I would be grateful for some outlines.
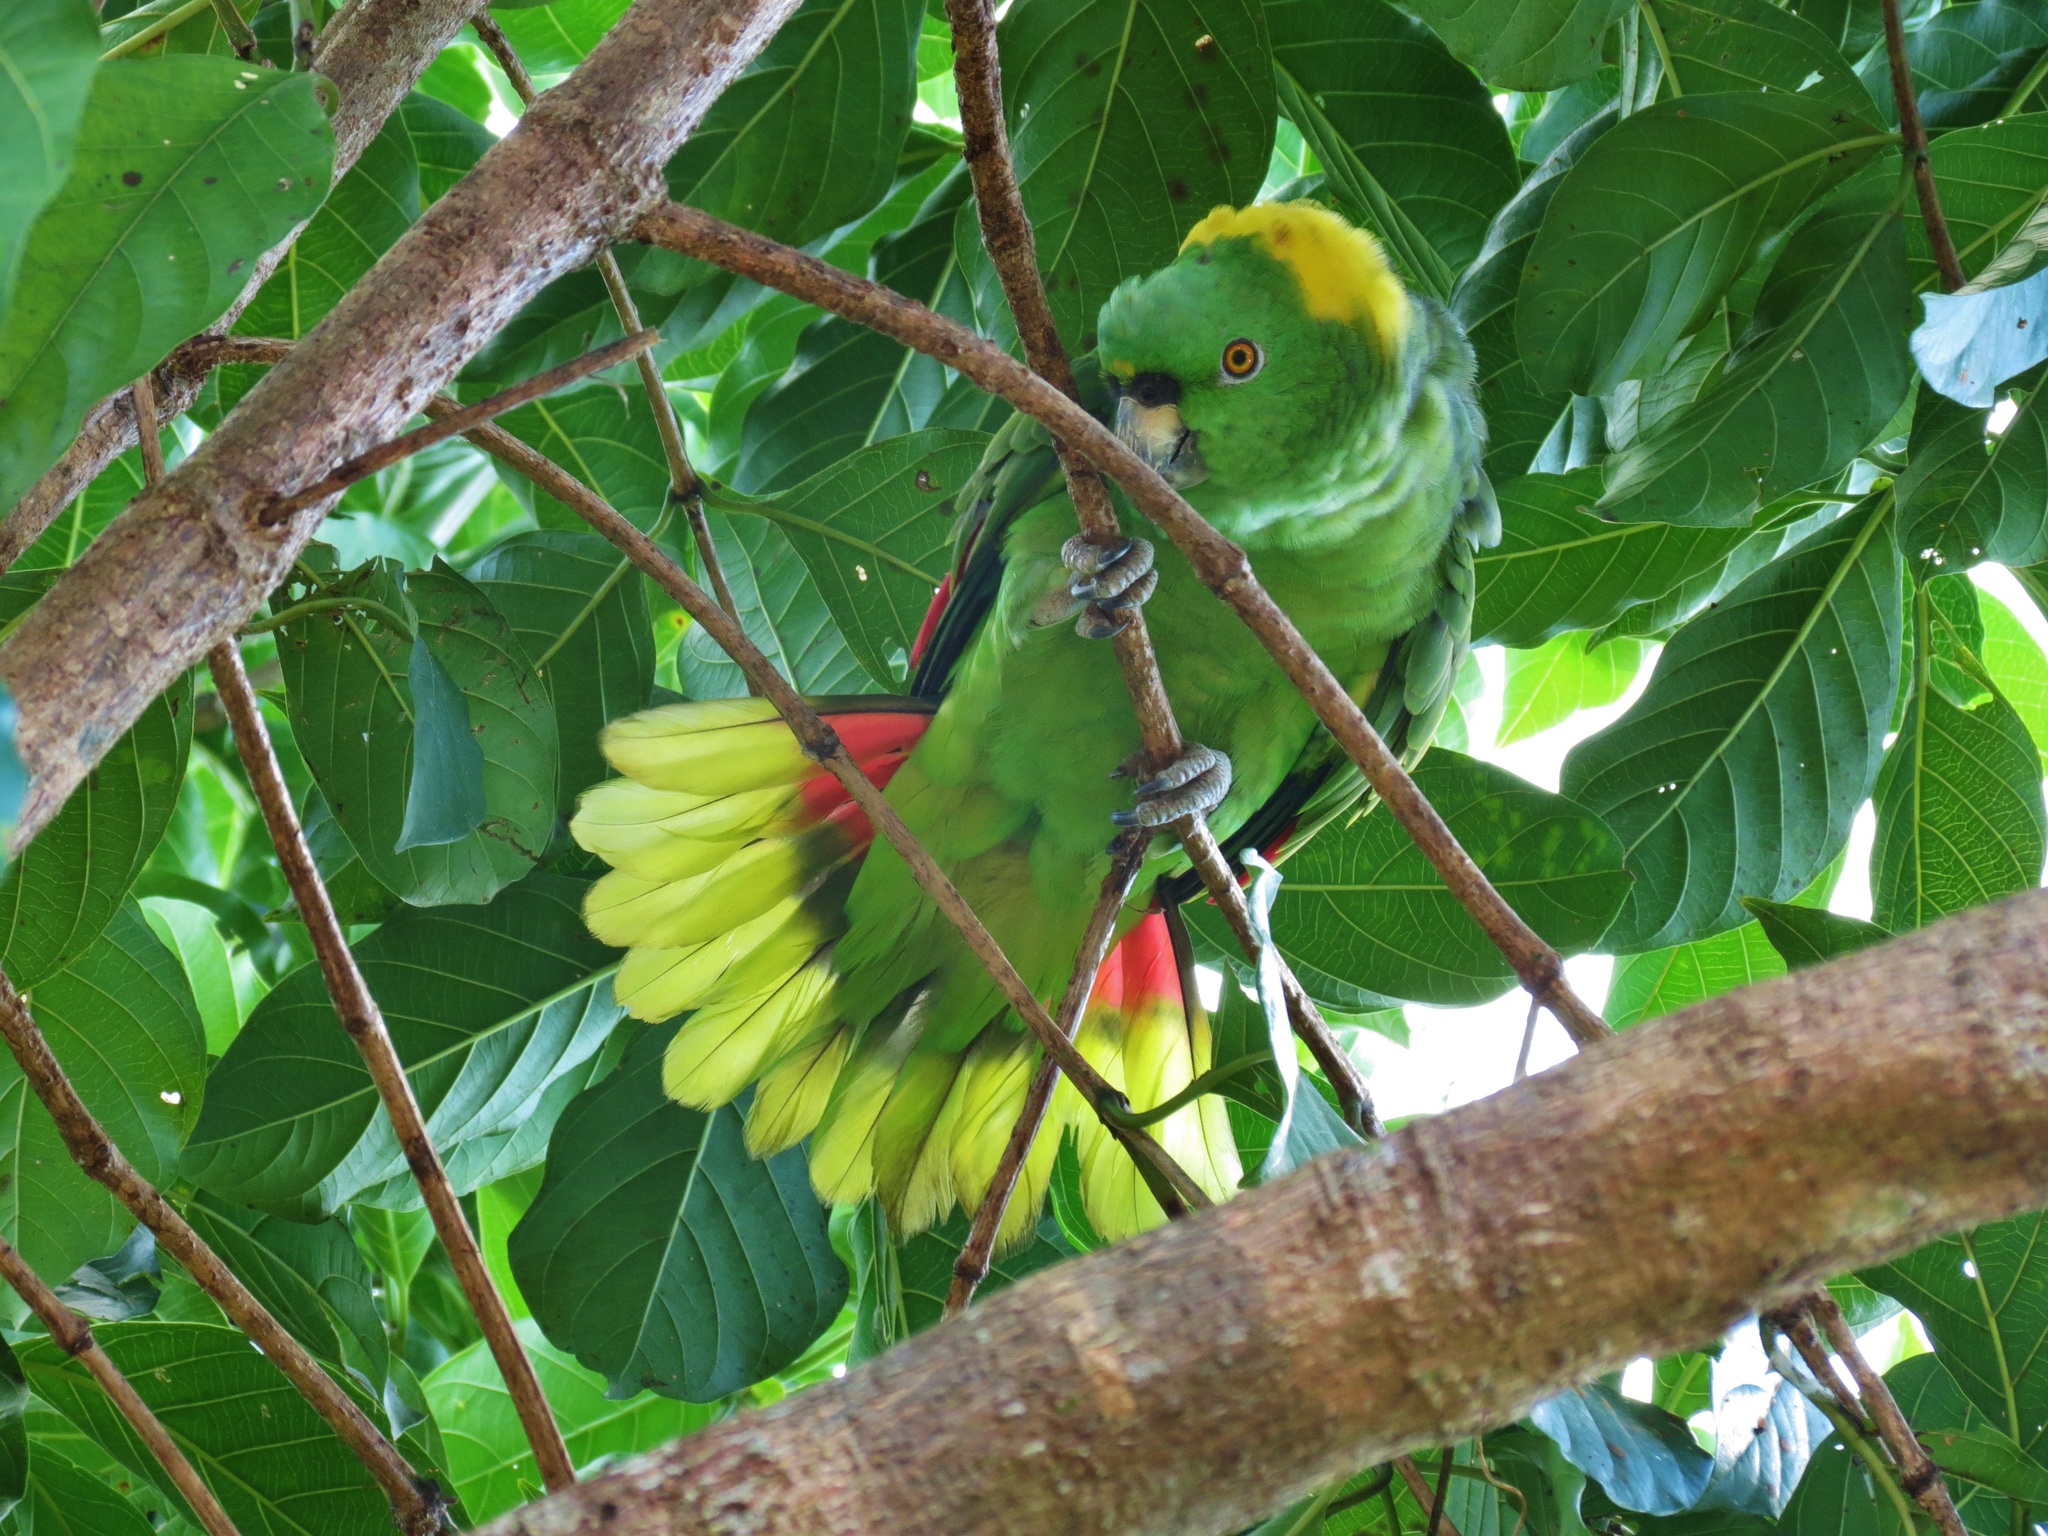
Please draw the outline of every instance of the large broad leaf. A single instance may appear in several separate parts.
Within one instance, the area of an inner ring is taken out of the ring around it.
[[[450,1472],[469,1518],[483,1522],[531,1500],[542,1483],[535,1457],[487,1342],[480,1340],[444,1361],[422,1383],[435,1418],[443,1427]],[[724,1413],[723,1407],[679,1403],[643,1391],[621,1402],[607,1395],[606,1381],[548,1343],[536,1324],[524,1319],[516,1327],[575,1465],[580,1469],[647,1450],[712,1423]]]
[[[1787,966],[1757,923],[1753,922],[1689,943],[1617,957],[1603,1013],[1617,1030],[1657,1017],[1731,990],[1786,973]]]
[[[1524,473],[1552,431],[1569,400],[1569,392],[1537,383],[1516,337],[1515,311],[1525,263],[1551,200],[1574,164],[1616,120],[1613,110],[1602,110],[1573,130],[1540,165],[1494,219],[1480,253],[1462,275],[1450,303],[1474,346],[1478,366],[1476,386],[1489,428],[1485,467],[1497,485]]]
[[[180,1145],[193,1122],[205,1081],[205,1039],[189,985],[178,963],[131,901],[121,906],[96,940],[66,969],[45,977],[33,990],[32,1012],[84,1103],[144,1178],[161,1187],[175,1178]],[[0,1231],[48,1281],[62,1281],[79,1265],[119,1248],[132,1223],[124,1208],[75,1166],[52,1121],[10,1057],[0,1063],[0,1126]]]
[[[553,707],[505,619],[476,587],[446,567],[407,574],[401,591],[391,562],[377,561],[321,589],[394,606],[409,603],[417,615],[419,634],[463,696],[484,764],[485,821],[476,830],[453,842],[398,851],[414,769],[415,702],[408,676],[412,639],[356,610],[315,613],[280,630],[279,653],[289,691],[293,731],[339,825],[373,877],[408,902],[423,905],[484,902],[532,868],[555,834],[556,728]]]
[[[901,1243],[892,1242],[879,1202],[870,1200],[851,1211],[847,1231],[856,1271],[856,1322],[847,1361],[855,1364],[941,1321],[956,1262],[971,1230],[969,1217],[954,1210],[946,1221]],[[1050,1210],[1041,1216],[1031,1242],[995,1260],[976,1294],[980,1299],[1029,1274],[1076,1255]]]
[[[1896,740],[1886,754],[1873,794],[1878,825],[1870,862],[1875,923],[1896,934],[2039,883],[2048,841],[2048,809],[2044,809],[2040,753],[2014,709],[1996,692],[1971,708],[1960,707],[1930,682],[1931,668],[1923,666]]]
[[[1692,1507],[1706,1488],[1714,1469],[1714,1458],[1700,1449],[1686,1424],[1668,1411],[1630,1399],[1598,1383],[1565,1392],[1534,1406],[1528,1416],[1533,1425],[1555,1441],[1571,1464],[1598,1482],[1612,1501],[1623,1508],[1653,1515],[1672,1515]]]
[[[749,639],[802,691],[813,694],[861,693],[875,690],[785,531],[761,518],[706,511],[713,540]],[[741,696],[748,691],[739,669],[701,627],[692,626],[684,637],[676,659],[682,691],[694,700]]]
[[[887,440],[859,451],[786,492],[763,498],[715,497],[723,511],[763,517],[781,529],[809,571],[846,644],[879,688],[902,688],[908,675],[908,652],[950,562],[953,534],[952,495],[977,467],[989,441],[983,433],[936,429]]]
[[[1325,168],[1325,192],[1338,195],[1347,210],[1381,235],[1409,275],[1441,297],[1478,252],[1494,215],[1516,191],[1520,178],[1504,123],[1485,88],[1425,27],[1379,0],[1332,6],[1321,0],[1279,0],[1264,7],[1284,106]]]
[[[25,238],[38,213],[63,184],[69,172],[80,119],[101,48],[89,9],[73,0],[20,0],[0,16],[0,142],[10,145],[9,173],[0,184],[0,317],[4,317],[15,268]]]
[[[2005,110],[2016,89],[2048,46],[2048,11],[2029,0],[1972,0],[1942,8],[1907,36],[1907,60],[1923,121],[1930,130],[1967,127],[1987,121]],[[1884,111],[1886,123],[1897,122],[1888,58],[1883,50],[1875,50],[1860,67],[1861,75]]]
[[[1601,488],[1600,471],[1586,470],[1567,475],[1529,475],[1499,488],[1503,530],[1498,546],[1478,553],[1474,640],[1527,648],[1576,630],[1595,628],[1613,621],[1632,605],[1656,598],[1685,582],[1716,570],[1750,535],[1747,529],[1679,528],[1650,523],[1614,524],[1593,513]]]
[[[653,682],[654,649],[642,579],[604,538],[594,533],[541,530],[514,535],[497,544],[465,574],[508,620],[526,655],[550,691],[556,717],[559,765],[555,802],[559,813],[567,813],[583,789],[609,775],[596,743],[605,723],[648,706]]]
[[[579,64],[628,7],[630,0],[556,0],[551,4],[537,6],[513,4],[493,7],[494,17],[529,70],[541,75],[567,72]]]
[[[109,63],[95,77],[70,177],[28,234],[0,338],[0,503],[9,506],[63,448],[88,405],[154,366],[171,348],[215,319],[245,286],[253,261],[320,205],[332,170],[332,137],[316,76],[260,70],[234,59],[180,56]]]
[[[581,883],[543,873],[503,893],[487,907],[403,911],[355,948],[457,1191],[474,1189],[502,1143],[526,1126],[548,1086],[595,1055],[621,1016],[608,987],[615,956],[590,938],[580,919]],[[253,1204],[305,1200],[327,1211],[403,1172],[406,1165],[359,1054],[336,1020],[317,965],[293,972],[262,1000],[210,1079],[207,1103],[184,1156],[190,1180],[229,1199]]]
[[[1271,920],[1282,954],[1312,994],[1347,1012],[1387,1006],[1390,999],[1454,1005],[1485,1001],[1513,985],[1514,973],[1392,816],[1379,812],[1328,828],[1286,861]],[[1491,764],[1440,749],[1424,759],[1416,779],[1460,841],[1510,904],[1552,945],[1567,953],[1596,943],[1627,893],[1618,843],[1600,819],[1572,801],[1542,790]],[[1187,914],[1226,953],[1236,948],[1213,908],[1191,903]]]
[[[1016,167],[1054,314],[1070,352],[1092,350],[1097,311],[1119,281],[1169,263],[1188,229],[1215,205],[1253,202],[1268,166],[1276,113],[1270,49],[1262,9],[1248,0],[1017,0],[999,26],[1006,111]],[[1001,306],[1000,290],[971,206],[962,208],[956,240],[985,315]]]
[[[1782,959],[1787,970],[1799,970],[1884,941],[1892,935],[1876,925],[1822,909],[1750,897],[1743,900],[1743,906],[1757,918],[1762,934]]]
[[[1984,634],[1977,652],[1999,690],[2018,715],[2038,748],[2048,737],[2048,656],[2007,606],[1987,592],[1976,593]]]
[[[1782,1513],[1806,1471],[1816,1447],[1825,1443],[1830,1433],[1829,1421],[1792,1382],[1768,1377],[1769,1385],[1746,1381],[1730,1388],[1713,1409],[1715,1440],[1713,1477],[1699,1502],[1698,1508],[1741,1512],[1775,1519]]]
[[[1430,0],[1414,8],[1456,55],[1484,79],[1503,87],[1526,91],[1548,90],[1592,74],[1601,61],[1601,38],[1611,23],[1627,9],[1626,0],[1540,0],[1532,5],[1521,0]]]
[[[1681,338],[1702,325],[1756,252],[1813,202],[1888,147],[1890,135],[1823,102],[1788,93],[1729,93],[1657,103],[1617,124],[1588,149],[1552,198],[1525,268],[1516,319],[1519,341],[1539,384],[1600,394],[1655,367]]]
[[[407,96],[390,122],[401,125],[410,141],[419,176],[421,203],[429,206],[466,174],[498,139],[479,122],[435,99],[415,92]]]
[[[1600,511],[1619,520],[1731,526],[1747,522],[1761,503],[1826,479],[1842,469],[1887,426],[1907,397],[1914,373],[1905,341],[1912,319],[1899,207],[1903,194],[1895,170],[1882,163],[1829,201],[1792,239],[1764,285],[1750,329],[1698,400],[1664,420],[1614,459]]]
[[[1987,411],[1958,404],[1933,390],[1924,391],[1916,407],[1909,465],[1897,483],[1903,546],[1913,551],[1931,550],[1950,569],[1963,570],[1983,559],[2006,565],[2031,565],[2048,558],[2048,413],[2042,409],[2043,370],[2037,369],[2011,390],[2018,406],[1997,435],[1987,435]]]
[[[13,1529],[20,1536],[132,1536],[153,1536],[154,1529],[140,1508],[105,1479],[72,1460],[54,1444],[40,1437],[34,1441],[23,1501],[13,1512]]]
[[[1560,635],[1536,649],[1509,651],[1502,718],[1495,742],[1502,747],[1547,730],[1583,710],[1611,705],[1625,694],[1638,674],[1647,649],[1642,642],[1629,639],[1612,640],[1589,652],[1586,633]]]
[[[1747,580],[1670,639],[1644,693],[1621,719],[1574,749],[1565,761],[1560,782],[1566,794],[1605,818],[1622,840],[1635,885],[1605,945],[1621,954],[1691,941],[1745,921],[1739,898],[1752,894],[1788,901],[1827,866],[1847,838],[1850,820],[1874,781],[1898,675],[1901,569],[1886,495],[1878,493],[1860,512],[1829,526]]]
[[[1879,1508],[1885,1496],[1872,1484],[1862,1463],[1837,1436],[1817,1447],[1805,1474],[1776,1527],[1757,1523],[1753,1528],[1760,1533],[1775,1530],[1794,1536],[1883,1536],[1898,1529],[1897,1519],[1888,1508]]]
[[[2048,188],[2048,113],[2036,112],[1941,135],[1929,150],[1945,217],[1966,273],[1974,275],[1983,268],[2039,205]],[[1938,291],[1939,283],[1925,235],[1917,220],[1908,220],[1909,258],[1917,291]]]
[[[1655,0],[1648,10],[1661,36],[1670,82],[1686,96],[1732,91],[1799,91],[1868,121],[1877,121],[1876,104],[1835,43],[1807,19],[1762,0]]]
[[[1949,1490],[1966,1528],[1975,1536],[2008,1536],[2022,1523],[2015,1502],[2039,1508],[2048,1505],[2041,1483],[2048,1475],[1999,1425],[2007,1421],[1985,1414],[1960,1385],[1941,1354],[1927,1353],[1906,1359],[1885,1373],[1885,1381],[1908,1422],[1946,1473]]]
[[[667,506],[670,478],[658,428],[636,379],[631,386],[604,382],[543,399],[498,417],[499,426],[570,472],[643,531],[653,528]],[[509,469],[500,467],[499,474],[534,514],[543,527],[579,531],[590,526],[580,516]]]
[[[661,1062],[669,1030],[644,1029],[613,1076],[575,1099],[556,1126],[541,1192],[510,1238],[509,1255],[521,1292],[549,1339],[604,1376],[618,1396],[644,1388],[694,1402],[710,1401],[772,1374],[798,1357],[836,1316],[847,1295],[847,1276],[829,1241],[825,1214],[811,1190],[802,1151],[793,1148],[761,1161],[747,1155],[738,1106],[704,1114],[669,1100],[661,1088]]]
[[[137,1320],[96,1329],[99,1343],[214,1493],[239,1530],[271,1536],[371,1536],[390,1527],[390,1507],[368,1473],[278,1370],[235,1328]],[[47,1339],[37,1339],[18,1352],[31,1389],[139,1477],[162,1485],[167,1482],[150,1453],[84,1366]],[[173,1508],[192,1518],[182,1498],[162,1488]],[[354,1393],[367,1412],[372,1404]]]

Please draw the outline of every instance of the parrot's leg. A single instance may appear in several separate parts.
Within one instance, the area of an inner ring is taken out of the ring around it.
[[[1225,801],[1232,783],[1232,767],[1228,755],[1194,742],[1185,742],[1180,756],[1157,775],[1136,787],[1134,808],[1113,812],[1111,820],[1119,826],[1152,828],[1164,826],[1189,814],[1207,814]],[[1128,764],[1119,774],[1130,771]]]
[[[1062,546],[1062,559],[1073,576],[1068,589],[1072,598],[1087,605],[1076,625],[1077,634],[1090,639],[1111,638],[1129,624],[1128,611],[1147,601],[1157,586],[1153,546],[1143,539],[1124,539],[1114,542],[1097,542],[1086,534],[1076,534]]]

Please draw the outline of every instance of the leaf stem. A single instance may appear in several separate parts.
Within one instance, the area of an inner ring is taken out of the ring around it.
[[[2008,98],[1997,114],[1999,118],[2011,117],[2020,113],[2028,99],[2048,76],[2048,50],[2044,52],[2031,68],[2020,84]]]
[[[166,14],[158,17],[127,38],[116,44],[100,56],[100,62],[109,62],[135,53],[210,7],[215,0],[186,0],[186,3]]]
[[[255,62],[257,55],[257,41],[248,23],[241,15],[234,0],[212,0],[218,21],[236,56],[247,62]]]
[[[1179,1092],[1153,1108],[1141,1112],[1125,1108],[1114,1109],[1110,1116],[1129,1128],[1144,1129],[1161,1122],[1201,1097],[1272,1058],[1269,1051],[1241,1056],[1228,1063],[1213,1067],[1198,1076]]]
[[[1682,98],[1684,93],[1670,54],[1666,37],[1649,0],[1638,0],[1638,10],[1652,37],[1664,80],[1668,82],[1674,99]],[[1637,108],[1651,104],[1650,102],[1637,102]]]
[[[1966,280],[1941,208],[1929,155],[1927,134],[1921,117],[1908,59],[1899,0],[1881,0],[1886,52],[1906,160],[1912,174],[1929,243],[1945,288],[1951,293],[1963,286]]]
[[[414,638],[411,626],[391,608],[374,600],[351,596],[316,597],[293,605],[264,618],[252,621],[239,632],[245,637],[272,631],[309,615],[340,610],[356,610],[364,613],[391,629],[409,644]]]

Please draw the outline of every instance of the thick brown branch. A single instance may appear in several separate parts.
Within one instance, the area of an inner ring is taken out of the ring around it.
[[[46,1326],[53,1342],[84,1365],[158,1463],[210,1536],[237,1536],[237,1531],[213,1493],[131,1384],[99,1346],[86,1321],[69,1310],[9,1243],[0,1239],[0,1274]]]
[[[1490,1098],[1407,1126],[1376,1147],[1326,1156],[1288,1178],[1115,1247],[1038,1273],[833,1382],[703,1432],[489,1527],[490,1536],[683,1536],[884,1530],[895,1536],[1028,1536],[1111,1529],[1132,1536],[1225,1536],[1353,1471],[1416,1447],[1447,1444],[1518,1417],[1535,1401],[1635,1358],[1698,1346],[1748,1315],[1807,1293],[1826,1276],[1884,1260],[1951,1230],[2048,1204],[2048,891],[2028,893],[1835,962],[1729,994],[1627,1032]]]
[[[77,1094],[20,995],[0,973],[0,1033],[34,1094],[50,1115],[67,1150],[80,1169],[105,1188],[188,1270],[195,1282],[278,1368],[369,1470],[391,1503],[397,1525],[410,1536],[429,1536],[441,1526],[440,1509],[396,1448],[217,1256],[161,1194],[133,1168]]]
[[[207,659],[238,750],[317,959],[339,1021],[360,1052],[466,1298],[497,1364],[548,1489],[557,1490],[575,1483],[574,1466],[535,1373],[448,1178],[378,1006],[358,968],[305,839],[255,695],[232,639],[216,646]]]
[[[318,67],[339,89],[339,103],[330,119],[335,138],[335,179],[352,166],[436,55],[467,20],[476,0],[360,0],[331,22],[320,40]],[[137,439],[126,388],[100,401],[86,412],[78,438],[0,522],[0,571],[10,566],[86,486]],[[194,404],[208,367],[194,347],[227,332],[286,255],[301,230],[297,230],[259,258],[242,293],[205,335],[181,345],[155,372],[163,420],[171,419]]]
[[[1952,293],[1964,285],[1966,278],[1944,217],[1928,151],[1928,138],[1920,112],[1907,53],[1899,0],[1882,0],[1881,8],[1889,70],[1905,154],[1909,161],[1924,225],[1936,266],[1945,289]]]
[[[1243,551],[1219,533],[1119,440],[1072,400],[993,344],[901,295],[690,208],[670,203],[643,218],[637,231],[642,239],[706,260],[870,327],[947,365],[1041,421],[1122,487],[1138,510],[1166,532],[1202,581],[1245,621],[1432,863],[1452,892],[1512,965],[1523,985],[1558,1017],[1574,1040],[1582,1044],[1607,1036],[1607,1025],[1569,988],[1559,956],[1512,910],[1462,848],[1346,691],[1258,582]]]
[[[991,1259],[1017,1180],[1035,1142],[1059,1078],[1059,1065],[1048,1056],[1037,1068],[990,1185],[973,1218],[969,1235],[954,1266],[944,1313],[950,1317],[965,1309],[988,1274]],[[1058,1027],[1069,1040],[1075,1035],[1101,965],[1108,953],[1118,918],[1144,858],[1149,835],[1131,830],[1116,838],[1111,865],[1077,951],[1076,963],[1056,1016]]]
[[[834,731],[752,643],[741,628],[647,536],[590,489],[536,451],[494,426],[467,433],[470,441],[510,465],[581,516],[674,598],[731,658],[788,723],[803,751],[830,771],[902,857],[917,880],[999,986],[1011,1006],[1092,1107],[1124,1099],[1075,1049],[944,872],[841,743]],[[1104,1122],[1156,1183],[1161,1181],[1189,1209],[1211,1203],[1189,1175],[1149,1135]],[[453,400],[430,401],[429,415],[456,409]]]
[[[263,377],[219,429],[157,488],[135,499],[0,646],[0,670],[21,711],[16,745],[33,776],[16,837],[24,841],[47,821],[89,767],[168,682],[240,626],[274,587],[321,518],[317,506],[270,530],[254,519],[277,487],[298,484],[392,434],[548,281],[587,262],[662,194],[661,168],[731,79],[760,51],[796,0],[638,0],[564,84],[548,92],[461,182],[442,196],[290,355]]]

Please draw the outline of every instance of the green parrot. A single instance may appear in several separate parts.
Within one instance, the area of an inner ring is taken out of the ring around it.
[[[664,1085],[678,1102],[711,1109],[755,1083],[746,1140],[762,1156],[809,1138],[810,1173],[821,1198],[847,1204],[878,1193],[897,1235],[907,1236],[984,1197],[1040,1050],[906,866],[762,700],[668,704],[610,725],[602,746],[620,777],[590,790],[571,826],[578,843],[613,866],[590,890],[584,915],[597,938],[628,951],[615,984],[622,1005],[649,1022],[689,1014],[666,1051]],[[1006,424],[959,495],[955,561],[918,639],[909,696],[826,699],[819,706],[1049,1007],[1063,992],[1104,875],[1114,826],[1158,827],[1200,810],[1226,848],[1275,847],[1355,808],[1365,786],[1253,635],[1206,591],[1171,544],[1134,537],[1109,550],[1081,539],[1048,436],[1021,415]],[[1193,228],[1171,266],[1120,285],[1100,312],[1097,352],[1076,368],[1099,415],[1220,530],[1246,548],[1261,581],[1397,749],[1417,757],[1441,720],[1469,639],[1476,549],[1498,539],[1468,343],[1442,306],[1406,293],[1371,236],[1314,203],[1218,207]],[[1158,906],[1196,891],[1176,839],[1156,836],[1080,1025],[1078,1047],[1141,1110],[1166,1101],[1212,1064],[1208,1022],[1182,981]],[[1131,1162],[1064,1083],[1016,1187],[1000,1242],[1019,1243],[1034,1230],[1063,1129],[1076,1133],[1087,1215],[1107,1239],[1158,1223],[1162,1213]],[[1145,778],[1131,706],[1108,637],[1141,601],[1187,749],[1165,772]],[[1222,1101],[1204,1096],[1150,1130],[1214,1199],[1228,1198],[1241,1175]],[[1154,531],[1125,505],[1126,526]]]

